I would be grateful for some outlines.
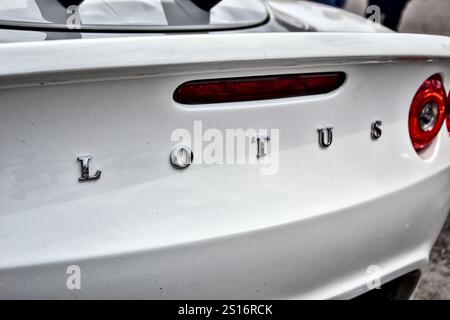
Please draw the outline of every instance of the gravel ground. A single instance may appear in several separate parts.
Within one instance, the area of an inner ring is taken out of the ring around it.
[[[421,282],[412,299],[441,299],[450,300],[450,215],[446,224],[430,255],[430,263],[428,269],[424,274]],[[404,11],[400,26],[400,32],[433,34],[450,36],[450,0],[411,0]],[[347,0],[346,9],[362,15],[367,7],[368,0]]]
[[[424,274],[421,282],[413,297],[415,299],[428,299],[450,300],[450,215],[443,230],[434,247],[430,255],[430,263],[427,270]]]

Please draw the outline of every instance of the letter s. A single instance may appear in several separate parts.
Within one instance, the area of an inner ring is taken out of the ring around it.
[[[374,140],[378,140],[382,135],[382,131],[380,127],[382,126],[382,121],[378,120],[376,121],[374,121],[371,126],[371,138]]]

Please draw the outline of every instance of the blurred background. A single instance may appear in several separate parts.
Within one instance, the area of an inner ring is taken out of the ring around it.
[[[379,5],[384,16],[383,23],[390,28],[401,32],[433,34],[450,36],[450,0],[310,0],[312,1],[343,8],[359,15],[365,16],[369,5]]]
[[[412,33],[419,33],[443,35],[450,36],[450,0],[411,0],[407,2],[401,16],[398,31]],[[344,7],[348,10],[361,15],[365,15],[369,0],[347,0]],[[401,2],[404,0],[385,0],[385,2],[395,3],[396,2]]]
[[[369,5],[379,5],[384,19],[382,20],[385,25],[400,32],[432,34],[450,36],[450,0],[310,0],[313,1],[340,7],[360,15],[365,16]],[[443,299],[450,300],[450,217],[447,222],[430,255],[430,264],[413,298],[416,299]]]

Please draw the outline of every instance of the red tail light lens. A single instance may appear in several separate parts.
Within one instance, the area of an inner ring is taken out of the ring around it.
[[[447,121],[447,126],[449,134],[450,134],[450,91],[449,94],[447,102],[447,118],[446,123]]]
[[[339,72],[335,73],[305,74],[252,77],[208,80],[191,81],[183,84],[177,88],[174,94],[174,100],[179,103],[184,104],[205,104],[248,101],[274,99],[312,95],[328,93],[340,87],[344,82],[346,77],[344,73]]]
[[[411,106],[409,117],[409,129],[411,140],[416,151],[421,151],[430,145],[439,132],[446,117],[447,107],[446,109],[447,100],[446,93],[441,76],[435,75],[425,81],[416,93]]]

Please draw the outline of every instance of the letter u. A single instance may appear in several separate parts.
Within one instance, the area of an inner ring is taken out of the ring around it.
[[[326,127],[328,128],[324,128],[318,129],[319,139],[319,144],[321,148],[327,148],[331,146],[333,139],[333,127]]]

